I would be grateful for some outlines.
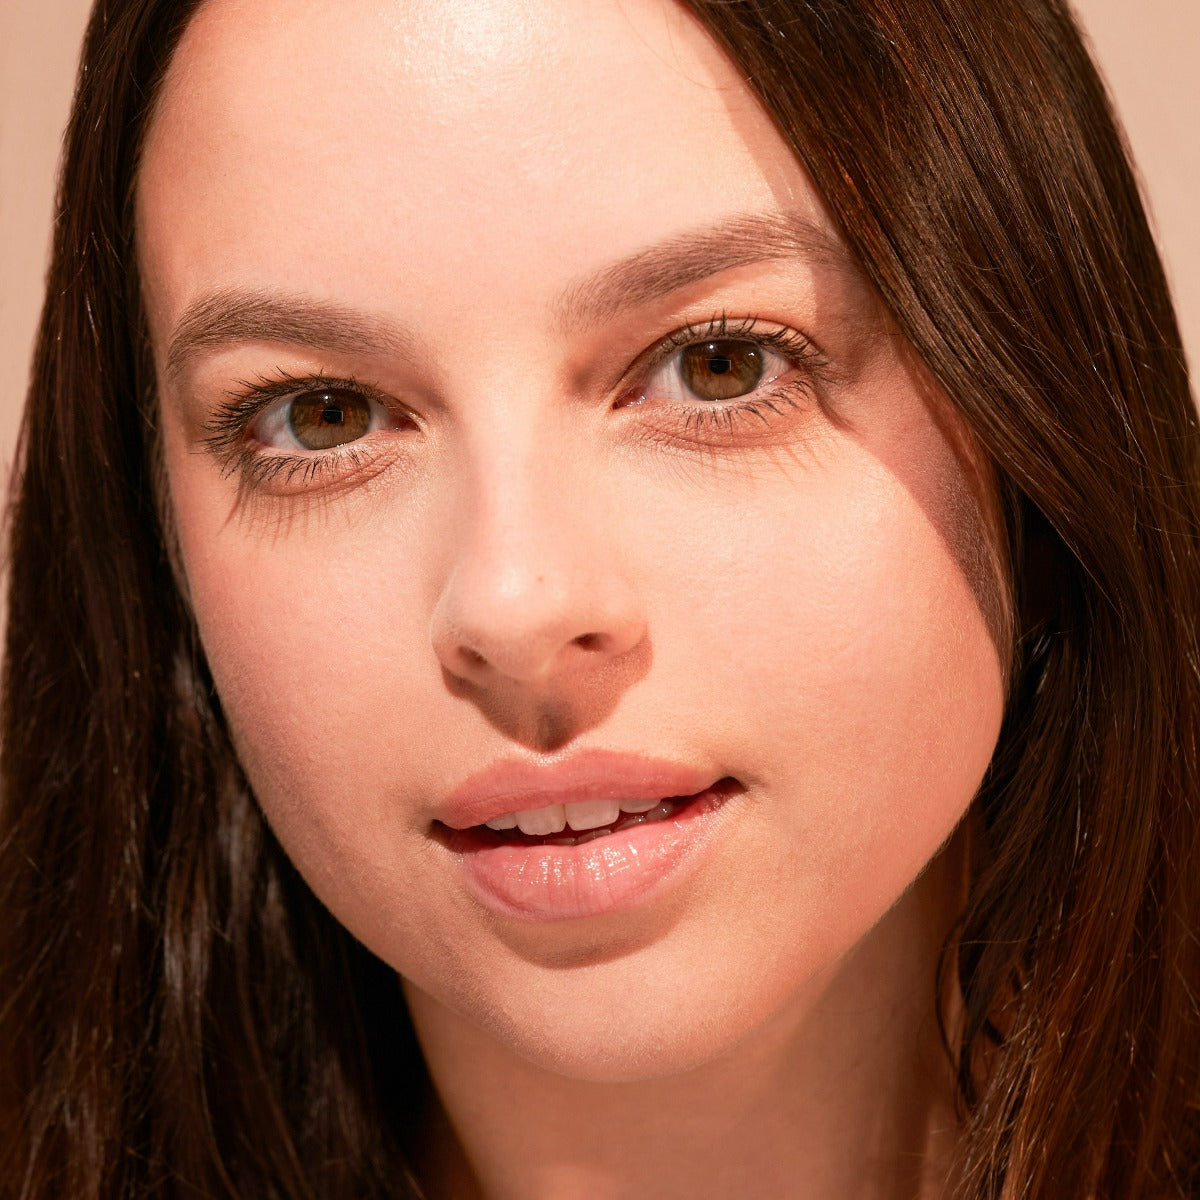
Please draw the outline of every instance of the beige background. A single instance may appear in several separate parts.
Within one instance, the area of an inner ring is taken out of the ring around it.
[[[0,0],[0,270],[0,471],[7,473],[25,386],[48,246],[55,165],[61,128],[65,120],[88,0]],[[1200,229],[1194,197],[1200,192],[1200,137],[1195,128],[1200,104],[1200,0],[1077,0],[1076,8],[1111,87],[1141,171],[1152,215],[1170,274],[1191,364],[1200,364]]]

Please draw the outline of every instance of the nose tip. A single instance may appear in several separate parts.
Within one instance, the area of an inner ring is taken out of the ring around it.
[[[616,572],[563,573],[554,579],[543,573],[526,575],[514,568],[489,573],[484,563],[458,571],[445,590],[435,615],[432,642],[440,662],[452,675],[479,685],[501,680],[536,686],[590,671],[620,657],[640,643],[645,634],[644,620],[632,591]]]

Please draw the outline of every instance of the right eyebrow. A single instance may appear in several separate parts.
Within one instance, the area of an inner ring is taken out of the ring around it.
[[[560,327],[567,329],[591,325],[610,318],[625,308],[646,305],[729,269],[775,260],[794,258],[832,268],[848,285],[862,289],[866,281],[844,245],[834,235],[803,214],[781,211],[735,214],[701,228],[681,231],[607,266],[568,287],[556,304]]]
[[[341,353],[363,353],[393,357],[415,357],[419,352],[419,340],[410,332],[394,324],[354,310],[309,297],[281,295],[257,290],[227,288],[208,294],[188,307],[178,322],[171,339],[165,365],[167,377],[174,379],[180,376],[188,363],[202,352],[245,342],[275,342],[313,347]]]

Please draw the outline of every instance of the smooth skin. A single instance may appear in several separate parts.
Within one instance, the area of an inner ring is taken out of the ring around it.
[[[963,821],[999,734],[1007,650],[987,470],[852,265],[811,183],[731,66],[683,9],[661,0],[208,0],[184,35],[151,123],[137,188],[137,248],[160,390],[162,443],[182,579],[247,776],[274,831],[317,895],[350,931],[399,972],[448,1124],[425,1145],[431,1195],[506,1199],[937,1196],[954,1139],[952,1084],[934,1031],[934,960],[960,898]],[[688,869],[641,903],[596,917],[532,922],[481,907],[432,828],[449,791],[503,757],[548,762],[592,747],[662,757],[739,783]],[[688,391],[678,342],[703,342],[722,322],[766,364],[759,383],[729,404]],[[338,381],[348,417],[331,431],[312,379]]]

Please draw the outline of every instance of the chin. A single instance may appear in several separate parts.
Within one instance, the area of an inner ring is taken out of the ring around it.
[[[797,938],[791,953],[762,954],[759,938],[728,940],[677,929],[670,935],[623,955],[594,956],[588,961],[554,965],[512,959],[490,972],[486,983],[461,984],[433,1001],[428,992],[419,992],[413,1018],[451,1007],[458,1016],[451,1022],[460,1038],[479,1041],[485,1053],[516,1056],[536,1069],[582,1082],[612,1084],[643,1082],[689,1074],[745,1047],[747,1040],[772,1029],[792,1030],[827,982],[833,954]],[[755,941],[760,946],[757,956],[746,956]]]
[[[582,1082],[601,1084],[635,1083],[686,1075],[734,1051],[748,1033],[759,1025],[764,1016],[744,1007],[697,1003],[697,997],[678,998],[665,1008],[656,1000],[606,1005],[537,1022],[506,1020],[488,1032],[536,1069]]]

